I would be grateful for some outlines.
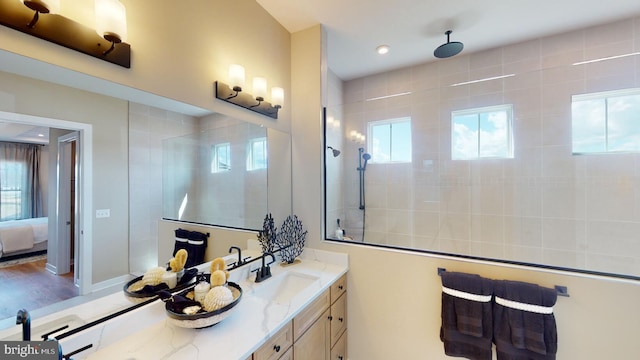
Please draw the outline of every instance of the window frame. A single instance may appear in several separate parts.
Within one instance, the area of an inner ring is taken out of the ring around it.
[[[400,117],[388,119],[371,121],[367,122],[367,139],[370,139],[367,143],[367,152],[373,156],[369,162],[369,163],[382,164],[393,164],[412,163],[413,158],[412,137],[413,130],[412,127],[412,119],[409,115],[404,117]],[[393,133],[392,129],[394,124],[401,124],[404,123],[408,123],[410,131],[407,141],[409,142],[409,160],[393,160],[393,145],[392,141],[393,137]],[[382,161],[375,156],[374,143],[373,128],[377,126],[382,126],[387,124],[390,128],[389,135],[389,152],[390,152],[388,161]]]
[[[268,151],[267,136],[263,137],[255,138],[250,139],[248,144],[247,159],[247,171],[254,171],[258,170],[267,169],[268,165],[268,154],[267,149]],[[263,143],[262,147],[264,156],[263,166],[256,166],[256,157],[254,151],[254,145],[258,143]]]
[[[226,142],[212,145],[212,150],[211,173],[222,173],[231,171],[231,147],[230,143]],[[226,149],[226,158],[227,162],[226,166],[220,167],[220,153],[222,148]]]
[[[572,95],[571,98],[571,147],[572,155],[587,155],[610,154],[640,153],[640,149],[636,150],[610,150],[610,139],[609,116],[608,105],[609,99],[634,95],[640,97],[640,88],[628,88],[626,89],[613,90]],[[575,121],[573,108],[574,102],[585,101],[589,101],[590,100],[604,100],[604,117],[602,126],[604,130],[604,150],[600,151],[575,151],[574,142],[575,138],[574,123]]]
[[[514,115],[513,104],[502,104],[500,105],[496,105],[458,110],[451,111],[451,159],[457,161],[464,160],[503,159],[514,159],[514,153],[513,121]],[[499,111],[505,111],[507,115],[507,137],[506,142],[507,152],[507,156],[482,156],[481,125],[481,115],[484,114]],[[456,158],[455,155],[455,148],[456,140],[454,128],[455,120],[455,116],[467,116],[470,115],[476,115],[478,126],[478,135],[476,157]]]

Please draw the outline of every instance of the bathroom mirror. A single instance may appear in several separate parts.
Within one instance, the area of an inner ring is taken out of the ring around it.
[[[638,165],[640,161],[640,128],[636,120],[640,109],[640,82],[627,74],[637,73],[638,54],[591,63],[568,61],[560,49],[544,46],[557,40],[552,37],[474,54],[464,55],[346,81],[330,73],[328,87],[331,91],[325,118],[325,234],[327,239],[478,259],[625,278],[640,279],[638,230],[640,226],[638,199]],[[609,104],[610,128],[606,139],[604,133],[603,112],[605,101]],[[583,50],[583,43],[576,41],[575,50],[597,59],[598,49]],[[577,32],[567,36],[582,36]]]
[[[276,145],[274,141],[280,141],[284,137],[275,135],[276,130],[216,114],[200,121],[200,132],[193,134],[166,139],[162,143],[163,159],[163,210],[162,217],[166,219],[235,228],[255,230],[261,229],[264,217],[272,208],[274,212],[280,212],[278,208],[284,207],[284,211],[290,212],[289,201],[275,194],[269,199],[268,180],[268,173],[283,166],[278,162],[288,162],[288,157],[274,152],[281,147]]]

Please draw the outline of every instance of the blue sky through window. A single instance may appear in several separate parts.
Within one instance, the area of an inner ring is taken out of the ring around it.
[[[640,152],[640,89],[625,90],[572,96],[572,129],[573,153],[633,152]]]
[[[512,112],[511,105],[503,105],[494,107],[471,109],[452,112],[452,158],[458,160],[484,158],[511,158],[513,153],[512,148],[512,139],[511,122]]]

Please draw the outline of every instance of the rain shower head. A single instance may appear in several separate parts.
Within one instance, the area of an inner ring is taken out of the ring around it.
[[[334,147],[328,146],[327,146],[327,148],[332,150],[333,157],[335,157],[339,156],[341,152],[340,151],[340,150],[332,148]]]
[[[447,37],[447,43],[441,45],[434,50],[434,56],[438,58],[446,58],[451,57],[456,55],[462,51],[464,46],[461,42],[450,42],[450,35],[452,32],[452,30],[448,30],[444,33]]]

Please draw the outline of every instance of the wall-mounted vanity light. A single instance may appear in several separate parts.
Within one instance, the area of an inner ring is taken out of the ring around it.
[[[278,115],[278,111],[282,106],[284,102],[284,89],[280,87],[273,87],[271,90],[271,102],[266,101],[267,91],[267,82],[265,78],[259,77],[253,78],[252,85],[252,95],[244,91],[245,81],[244,67],[234,64],[229,67],[229,85],[219,81],[214,82],[214,89],[216,98],[259,113],[277,120]]]
[[[96,29],[92,29],[59,14],[60,0],[14,0],[10,1],[0,1],[0,24],[30,35],[37,37],[123,67],[130,68],[130,45],[125,42],[127,36],[126,11],[123,5],[117,0],[95,0]]]

